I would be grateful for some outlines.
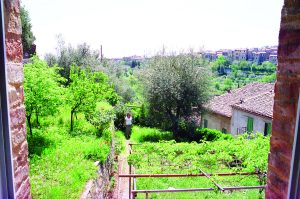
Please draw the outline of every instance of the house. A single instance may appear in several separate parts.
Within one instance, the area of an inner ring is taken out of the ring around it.
[[[210,128],[217,129],[225,133],[229,132],[234,135],[240,134],[246,132],[260,132],[266,135],[270,133],[273,113],[274,93],[274,83],[253,83],[245,86],[241,88],[230,91],[227,93],[220,96],[216,96],[205,105],[206,111],[202,116],[202,126],[206,128]]]

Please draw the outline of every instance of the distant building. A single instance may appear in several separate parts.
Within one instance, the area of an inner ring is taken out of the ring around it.
[[[225,133],[229,132],[234,135],[240,134],[246,132],[260,132],[266,135],[270,133],[271,129],[271,125],[273,112],[274,94],[274,83],[253,83],[245,86],[241,88],[233,90],[223,95],[214,97],[206,106],[207,112],[202,115],[202,126],[208,128],[217,129]]]
[[[274,64],[277,64],[278,63],[277,56],[278,55],[270,55],[269,57],[269,61]]]
[[[234,60],[240,61],[244,61],[248,60],[247,53],[248,55],[248,49],[236,49],[235,51],[234,49],[233,56]]]
[[[253,62],[257,62],[255,63],[260,64],[264,62],[265,61],[267,61],[267,53],[262,51],[263,52],[254,52],[253,55]]]

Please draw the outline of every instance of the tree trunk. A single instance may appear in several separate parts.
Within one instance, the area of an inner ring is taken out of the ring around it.
[[[72,133],[73,129],[73,116],[74,112],[75,111],[71,110],[71,119],[70,117],[71,121],[70,126],[70,130]]]
[[[36,112],[36,125],[38,128],[40,124],[39,123],[38,116],[38,112]]]
[[[28,124],[30,131],[30,136],[33,136],[32,131],[31,119],[31,115],[27,116],[26,116]]]

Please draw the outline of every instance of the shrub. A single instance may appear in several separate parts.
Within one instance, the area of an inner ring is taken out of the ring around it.
[[[131,136],[131,140],[137,142],[158,142],[162,140],[172,140],[173,138],[173,133],[171,132],[166,132],[168,131],[163,132],[158,129],[154,128],[143,128],[135,126],[136,127],[133,127]]]
[[[121,154],[121,153],[125,148],[125,137],[123,133],[124,132],[118,131],[115,134],[115,154],[117,155]]]
[[[198,137],[199,135],[200,140],[209,141],[224,140],[228,140],[233,138],[231,134],[225,134],[220,131],[216,130],[217,129],[202,128],[198,128],[197,131]]]
[[[99,137],[101,137],[103,131],[108,128],[115,117],[115,116],[112,110],[98,110],[88,114],[85,114],[86,119],[97,129],[97,131],[96,135]]]

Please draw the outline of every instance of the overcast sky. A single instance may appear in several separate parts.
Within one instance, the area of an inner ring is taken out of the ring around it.
[[[57,45],[56,35],[61,34],[66,42],[75,45],[86,42],[94,49],[99,49],[102,43],[104,56],[109,58],[133,55],[152,55],[166,46],[167,51],[179,51],[193,48],[197,51],[202,48],[209,50],[216,50],[224,48],[236,48],[259,47],[269,45],[277,45],[279,29],[281,8],[284,0],[87,0],[83,1],[75,0],[22,0],[31,17],[38,53],[43,56],[46,52],[54,52]]]

